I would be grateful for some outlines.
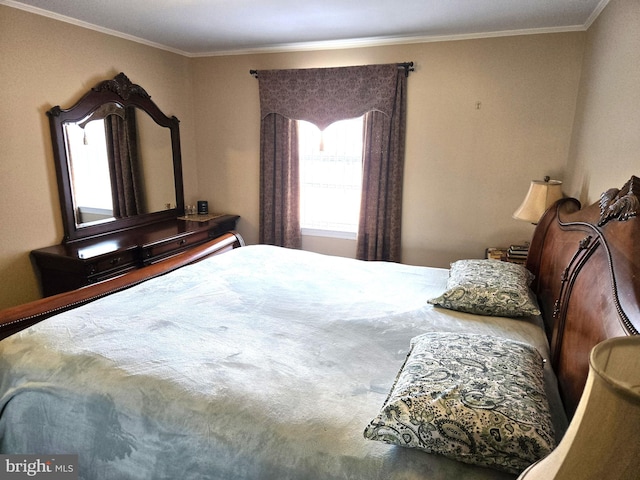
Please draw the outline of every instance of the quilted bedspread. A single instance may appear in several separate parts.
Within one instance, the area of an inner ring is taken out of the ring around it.
[[[365,262],[267,246],[247,246],[205,260],[54,317],[0,342],[0,453],[78,453],[80,479],[263,479],[378,479],[383,480],[507,479],[515,476],[461,463],[439,456],[364,439],[363,430],[380,409],[407,354],[412,336],[434,330],[468,331],[498,335],[532,344],[547,358],[548,348],[538,319],[493,318],[447,311],[428,304],[426,300],[444,291],[448,270],[379,262]],[[552,405],[561,410],[553,395]]]

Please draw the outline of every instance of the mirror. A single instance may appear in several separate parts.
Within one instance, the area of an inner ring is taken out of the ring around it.
[[[141,86],[132,83],[121,73],[112,80],[101,82],[70,109],[64,110],[57,106],[47,112],[50,122],[65,234],[64,243],[176,217],[184,213],[181,160],[178,122],[177,118],[164,116]]]

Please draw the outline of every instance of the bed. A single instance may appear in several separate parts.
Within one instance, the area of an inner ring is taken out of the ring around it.
[[[575,409],[586,380],[590,348],[608,337],[638,334],[639,257],[636,176],[621,189],[606,191],[600,203],[582,209],[575,199],[562,199],[547,212],[535,230],[527,263],[526,291],[539,311],[509,316],[449,305],[457,267],[486,269],[486,261],[465,260],[449,269],[353,260],[264,245],[243,246],[239,234],[230,234],[161,262],[101,283],[0,312],[0,454],[78,454],[79,479],[416,479],[515,479],[526,463],[512,447],[497,455],[493,445],[470,444],[468,417],[438,386],[446,378],[472,376],[461,384],[466,408],[472,403],[474,416],[507,419],[509,429],[521,413],[521,428],[531,434],[515,448],[542,457],[559,441]],[[497,409],[493,385],[480,374],[495,367],[509,389],[526,402],[518,414]],[[457,419],[434,420],[410,409],[426,403],[431,398],[430,416],[438,404]],[[487,429],[494,437],[507,435],[498,426]],[[530,412],[542,404],[543,420]],[[495,261],[500,272],[510,264]],[[512,376],[526,370],[525,380]]]

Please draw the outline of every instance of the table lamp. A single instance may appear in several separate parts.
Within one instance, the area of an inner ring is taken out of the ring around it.
[[[519,476],[517,480],[638,480],[640,476],[640,335],[607,339],[591,350],[587,382],[575,414],[562,440],[553,452],[527,469]]]
[[[528,192],[524,200],[518,209],[513,213],[513,218],[527,221],[536,225],[548,207],[563,197],[562,190],[562,182],[557,180],[551,180],[547,175],[543,180],[535,180],[531,182]]]

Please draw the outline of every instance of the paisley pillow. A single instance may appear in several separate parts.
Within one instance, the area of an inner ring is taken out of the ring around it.
[[[529,287],[533,279],[533,275],[523,266],[498,260],[462,260],[452,263],[447,284],[447,291],[439,297],[428,300],[429,303],[453,310],[482,315],[515,317],[541,314],[535,299]]]
[[[549,454],[555,446],[555,436],[544,386],[542,357],[534,347],[521,343],[486,335],[447,333],[426,333],[412,339],[411,350],[380,413],[371,421],[364,431],[365,438],[439,454],[467,463],[480,465],[518,474],[529,465]]]

